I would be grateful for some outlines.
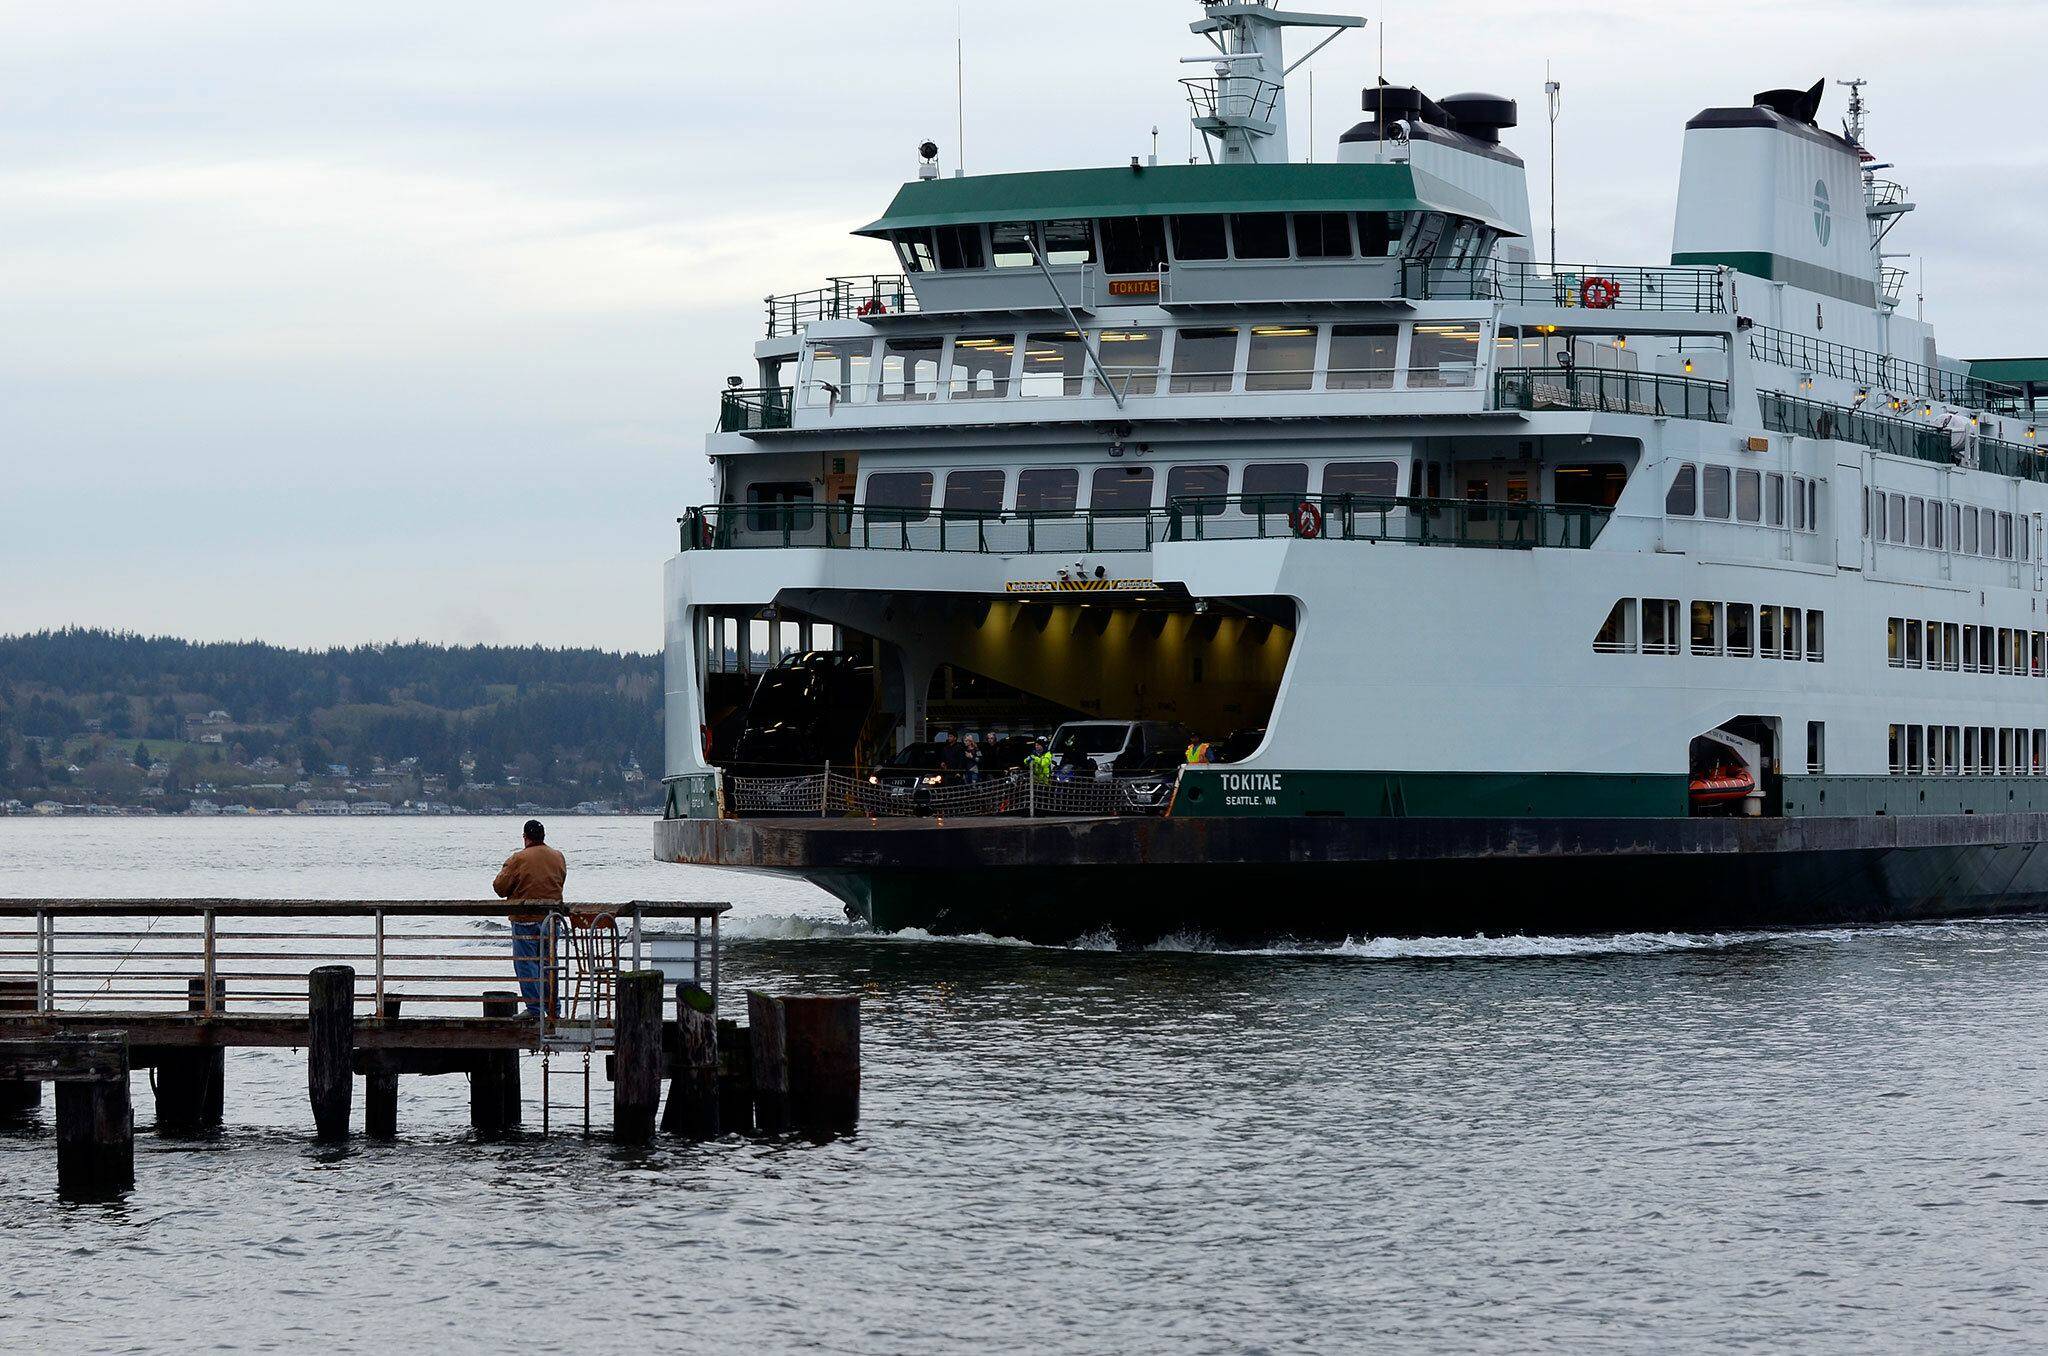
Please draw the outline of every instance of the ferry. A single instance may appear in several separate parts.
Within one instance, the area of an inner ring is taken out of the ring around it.
[[[873,927],[1028,937],[1300,936],[1807,925],[2042,909],[2048,894],[2048,613],[2044,608],[2047,358],[1953,358],[1908,308],[1893,235],[1915,205],[1868,144],[1862,83],[1831,127],[1826,80],[1704,110],[1686,122],[1669,262],[1561,264],[1534,231],[1513,98],[1373,84],[1333,163],[1290,158],[1285,80],[1307,55],[1364,22],[1255,0],[1202,0],[1186,86],[1200,162],[948,176],[934,144],[861,235],[891,267],[767,301],[764,330],[708,437],[715,501],[679,507],[679,548],[666,564],[666,795],[658,857],[812,880]]]

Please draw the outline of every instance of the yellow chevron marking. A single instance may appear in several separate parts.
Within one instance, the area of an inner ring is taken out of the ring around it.
[[[1100,592],[1141,592],[1156,591],[1159,587],[1155,581],[1148,579],[1079,579],[1075,580],[1042,580],[1010,581],[1006,583],[1006,591],[1013,594]]]

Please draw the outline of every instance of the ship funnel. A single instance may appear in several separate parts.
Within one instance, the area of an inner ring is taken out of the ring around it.
[[[1717,264],[1857,306],[1877,306],[1877,265],[1865,216],[1865,192],[1858,149],[1850,139],[1816,125],[1825,81],[1804,90],[1771,90],[1757,94],[1749,107],[1707,108],[1686,123],[1672,257],[1675,264]]]

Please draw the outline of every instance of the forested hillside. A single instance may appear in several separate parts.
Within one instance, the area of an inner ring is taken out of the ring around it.
[[[450,647],[416,643],[301,652],[255,642],[212,643],[76,629],[0,638],[0,800],[155,806],[168,811],[207,801],[269,809],[358,803],[487,809],[600,802],[639,809],[657,803],[661,736],[659,656],[542,648]]]

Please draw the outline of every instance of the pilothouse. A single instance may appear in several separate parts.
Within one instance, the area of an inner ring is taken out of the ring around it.
[[[1289,157],[1284,83],[1305,58],[1365,21],[1228,0],[1201,4],[1187,77],[1197,161],[945,177],[934,145],[861,235],[891,269],[769,299],[751,375],[731,380],[710,438],[715,501],[679,509],[681,548],[667,563],[668,811],[656,834],[663,858],[797,874],[829,888],[866,922],[1062,939],[1098,929],[1313,935],[1569,926],[1656,928],[2038,908],[2048,897],[2048,624],[2041,557],[2048,471],[2036,444],[2048,359],[1955,359],[1898,301],[1903,276],[1886,244],[1913,203],[1867,146],[1862,82],[1841,131],[1822,125],[1828,82],[1767,91],[1687,120],[1670,260],[1570,265],[1535,250],[1514,98],[1374,83],[1333,164]]]

